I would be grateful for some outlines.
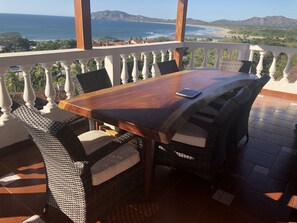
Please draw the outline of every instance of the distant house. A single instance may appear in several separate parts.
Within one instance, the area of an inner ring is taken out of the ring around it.
[[[128,44],[143,44],[151,42],[146,38],[144,39],[140,38],[142,39],[135,38],[137,39],[135,39],[130,38],[128,42],[130,43]]]
[[[4,46],[0,45],[0,53],[4,51],[3,50]]]

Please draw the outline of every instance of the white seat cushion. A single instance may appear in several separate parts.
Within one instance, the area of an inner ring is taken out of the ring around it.
[[[133,144],[126,143],[110,154],[100,160],[91,167],[92,181],[92,185],[98,185],[106,181],[123,172],[138,163],[140,160],[139,152],[138,151]],[[82,134],[78,136],[85,150],[86,154],[89,154],[99,149],[104,145],[112,141],[114,138],[101,131],[94,130]]]
[[[177,133],[173,136],[172,140],[177,141],[182,143],[200,147],[205,147],[206,141],[208,134],[208,132],[194,124],[189,122],[186,122],[181,128],[181,129],[177,131]]]

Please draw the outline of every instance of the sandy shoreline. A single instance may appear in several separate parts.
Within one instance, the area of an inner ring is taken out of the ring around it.
[[[211,32],[209,35],[211,36],[222,37],[222,38],[229,37],[233,36],[235,34],[231,34],[228,32],[232,31],[230,29],[213,26],[207,25],[198,25],[190,24],[186,24],[186,26],[199,27],[213,29],[217,30],[215,32]],[[158,22],[146,22],[149,23],[153,23],[166,24],[177,25],[174,23]]]
[[[211,36],[225,37],[229,37],[233,35],[233,34],[228,33],[232,30],[228,29],[219,27],[212,26],[202,25],[197,25],[187,24],[187,26],[201,27],[206,28],[216,29],[216,31],[211,33]]]

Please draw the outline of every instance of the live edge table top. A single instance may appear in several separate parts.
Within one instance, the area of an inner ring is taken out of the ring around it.
[[[70,99],[60,101],[58,107],[79,115],[108,123],[135,134],[164,143],[169,143],[178,128],[182,126],[191,115],[195,113],[198,109],[204,106],[218,96],[235,88],[247,85],[257,76],[252,74],[225,71],[213,70],[187,70],[169,74],[158,77],[118,86],[89,93],[77,96]],[[203,92],[197,97],[192,99],[186,98],[176,95],[176,92],[184,88],[189,88]]]

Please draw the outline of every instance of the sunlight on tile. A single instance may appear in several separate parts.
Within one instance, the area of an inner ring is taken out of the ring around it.
[[[17,175],[13,173],[9,173],[11,174],[8,174],[0,178],[0,184],[3,186],[5,186],[17,180],[21,179],[22,178]]]
[[[295,195],[293,195],[287,205],[292,208],[297,209],[297,196]]]
[[[46,223],[38,216],[40,215],[35,215],[22,222],[23,223]]]
[[[268,168],[257,165],[254,166],[256,167],[252,168],[254,169],[252,170],[256,172],[264,175],[268,175],[269,171],[269,169]]]
[[[231,203],[235,196],[229,193],[222,190],[218,189],[212,197],[212,199],[213,199],[222,203],[228,206],[230,206]]]
[[[297,153],[296,149],[293,149],[283,146],[281,150],[281,151],[286,152],[291,154],[296,155]]]
[[[273,192],[271,193],[265,193],[265,196],[272,199],[276,201],[280,200],[283,195],[283,193],[281,192]]]

